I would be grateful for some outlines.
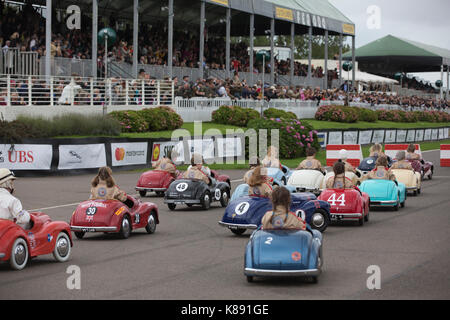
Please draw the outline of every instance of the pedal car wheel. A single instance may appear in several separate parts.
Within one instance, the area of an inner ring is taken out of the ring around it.
[[[318,276],[311,276],[311,281],[313,284],[317,284],[318,282]]]
[[[202,207],[204,210],[208,210],[210,207],[211,199],[209,191],[207,191],[203,196],[201,201]]]
[[[245,233],[246,231],[246,229],[242,229],[240,228],[238,229],[230,229],[233,234],[237,235],[241,235]]]
[[[246,279],[247,277],[247,282],[250,283],[252,283],[254,281],[254,277],[252,276],[247,276]]]
[[[26,265],[28,261],[29,256],[28,253],[28,249],[26,241],[22,238],[17,238],[19,239],[16,239],[13,245],[11,250],[10,265],[14,270],[22,270]]]
[[[147,232],[147,233],[151,234],[155,233],[156,229],[156,222],[155,213],[152,211],[149,216],[147,226],[145,228]]]
[[[139,191],[139,195],[142,197],[145,197],[147,193],[146,191]]]
[[[65,262],[69,259],[71,252],[71,248],[70,239],[68,235],[64,232],[60,232],[57,237],[56,239],[55,246],[53,253],[54,258],[59,262]]]
[[[165,194],[165,192],[163,191],[157,191],[156,194],[158,197],[164,196]]]
[[[129,217],[128,216],[124,216],[122,220],[120,232],[120,237],[123,239],[125,239],[129,238],[130,234],[131,234],[132,228]]]
[[[312,228],[317,230],[321,232],[325,231],[325,230],[328,226],[328,220],[326,216],[326,212],[325,211],[321,209],[317,209],[314,213],[311,218],[311,223],[310,223]]]
[[[363,211],[362,218],[358,220],[358,224],[359,226],[363,226],[365,221],[365,213],[363,209]]]
[[[168,206],[169,210],[174,211],[176,208],[176,204],[172,203],[169,203]]]
[[[227,207],[227,206],[229,202],[229,191],[224,191],[226,192],[223,192],[221,196],[220,201],[222,207]]]
[[[83,239],[83,238],[85,234],[85,232],[81,231],[77,232],[74,232],[75,236],[79,239]]]
[[[370,211],[366,213],[368,214],[364,217],[364,221],[366,222],[369,222],[369,218],[370,212]]]
[[[431,170],[431,171],[429,175],[428,174],[428,179],[431,180],[432,180],[433,174],[434,173],[433,170],[434,172],[433,168],[429,170]]]
[[[394,211],[398,211],[400,206],[399,200],[400,202],[399,198],[396,204],[393,208]]]

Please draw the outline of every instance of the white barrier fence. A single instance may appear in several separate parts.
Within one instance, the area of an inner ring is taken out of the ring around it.
[[[70,106],[95,106],[99,105],[114,106],[129,106],[138,105],[143,107],[148,106],[173,105],[174,99],[174,85],[172,81],[166,80],[144,80],[113,78],[104,79],[100,78],[64,77],[51,77],[0,75],[0,105],[13,106],[38,106],[42,105],[49,106],[61,105]]]
[[[198,98],[184,99],[178,96],[175,100],[176,110],[181,116],[185,122],[202,121],[212,121],[212,113],[224,105],[229,106],[233,105],[245,108],[253,108],[261,113],[268,108],[275,108],[294,113],[300,119],[310,119],[314,118],[319,106],[326,105],[344,105],[344,101],[321,101],[318,105],[317,101],[290,100],[288,99],[272,100],[263,104],[262,101],[241,99],[242,100],[235,100],[220,98],[211,99],[203,98]],[[349,105],[356,107],[360,107],[375,110],[383,109],[388,110],[395,110],[400,109],[410,111],[422,111],[426,108],[403,108],[397,105],[379,105],[373,106],[368,103],[363,103],[353,102]]]

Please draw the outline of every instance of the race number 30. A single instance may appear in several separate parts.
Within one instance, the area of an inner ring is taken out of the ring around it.
[[[336,194],[334,194],[326,201],[329,202],[332,206],[336,206],[336,203],[339,203],[339,206],[345,206],[345,194],[341,194],[341,196],[339,196],[336,200]]]

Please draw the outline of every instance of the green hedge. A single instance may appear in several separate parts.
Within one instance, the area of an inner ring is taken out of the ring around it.
[[[274,108],[270,108],[266,110],[263,113],[265,117],[271,119],[269,118],[278,119],[276,118],[283,119],[297,119],[297,116],[292,112],[286,112],[286,111]]]
[[[169,107],[158,107],[156,108],[145,109],[138,111],[133,111],[129,110],[125,111],[117,111],[110,113],[110,116],[119,121],[122,132],[131,133],[149,132],[171,130],[179,129],[183,124],[183,120],[174,110]]]
[[[260,113],[254,109],[248,108],[243,108],[236,106],[221,106],[220,108],[212,113],[212,122],[220,124],[227,124],[242,127],[246,127],[249,121],[260,118]]]
[[[320,150],[320,145],[317,136],[317,132],[306,122],[293,119],[270,119],[264,118],[262,119],[257,119],[251,120],[248,124],[248,128],[253,129],[257,132],[261,129],[266,129],[268,137],[267,136],[268,141],[271,141],[271,129],[279,129],[279,157],[283,159],[292,159],[306,156],[304,155],[307,147],[312,146],[318,150]]]

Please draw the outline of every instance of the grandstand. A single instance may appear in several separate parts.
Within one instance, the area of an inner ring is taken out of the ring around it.
[[[23,107],[20,111],[9,109],[4,113],[10,120],[22,112],[32,112],[24,107],[39,106],[61,106],[59,112],[78,106],[80,112],[85,111],[84,107],[101,106],[107,111],[141,108],[145,106],[170,105],[182,110],[205,110],[208,106],[208,116],[219,103],[256,107],[263,100],[267,101],[266,106],[288,104],[294,107],[316,108],[323,103],[342,104],[348,96],[350,103],[370,108],[387,106],[412,110],[449,109],[449,100],[437,99],[432,92],[422,96],[412,89],[400,95],[391,91],[395,87],[374,82],[367,85],[368,92],[344,92],[348,78],[356,89],[355,25],[326,0],[208,0],[190,1],[168,0],[163,2],[154,0],[80,1],[73,8],[70,1],[25,0],[20,1],[0,1],[0,106]],[[270,51],[275,52],[275,35],[291,36],[290,59],[277,59],[272,55],[266,66],[266,77],[262,78],[262,66],[255,56],[254,38],[263,35],[270,36]],[[341,50],[334,64],[325,58],[322,64],[312,63],[311,36],[323,36],[325,40],[324,56],[328,56],[327,36],[340,37]],[[98,40],[97,34],[103,27],[111,27],[116,30],[118,41],[110,48],[108,58],[104,58],[105,50]],[[303,61],[293,59],[294,48],[292,38],[305,35],[309,41],[309,58]],[[352,52],[347,56],[355,66],[348,75],[342,71],[342,41],[345,36],[352,38]],[[47,114],[49,109],[41,108],[32,111]],[[232,37],[250,41],[231,41]],[[52,14],[46,14],[50,6]],[[105,73],[105,61],[109,66]],[[77,16],[80,23],[77,29]]]

